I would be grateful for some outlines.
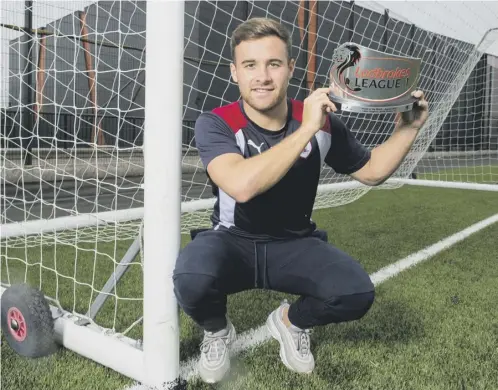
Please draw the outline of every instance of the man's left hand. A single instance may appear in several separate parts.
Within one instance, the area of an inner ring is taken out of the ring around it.
[[[421,90],[417,90],[412,92],[412,96],[417,99],[411,112],[402,113],[398,126],[399,127],[405,127],[414,128],[418,131],[423,126],[427,119],[429,114],[428,107],[428,103],[425,99],[424,94]]]

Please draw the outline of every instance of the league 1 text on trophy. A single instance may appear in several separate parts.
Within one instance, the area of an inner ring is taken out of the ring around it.
[[[415,90],[418,82],[421,65],[421,59],[388,54],[348,42],[335,49],[332,59],[332,66],[330,72],[330,79],[332,90],[329,97],[337,105],[340,110],[361,113],[373,113],[371,114],[406,112],[411,110],[416,99],[411,96],[411,92]]]

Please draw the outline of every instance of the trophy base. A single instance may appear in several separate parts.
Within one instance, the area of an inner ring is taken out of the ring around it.
[[[336,106],[338,110],[357,113],[378,114],[391,114],[407,112],[412,110],[417,99],[413,97],[410,97],[401,101],[397,101],[390,103],[383,102],[383,104],[355,101],[338,97],[332,94],[329,94],[329,98]]]

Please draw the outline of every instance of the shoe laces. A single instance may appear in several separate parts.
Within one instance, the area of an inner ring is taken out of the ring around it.
[[[220,360],[225,352],[229,341],[229,334],[221,336],[216,333],[205,332],[204,338],[202,342],[200,347],[201,351],[209,362],[216,361]]]
[[[309,329],[302,329],[298,331],[294,331],[294,339],[297,349],[297,350],[302,357],[307,357],[310,353],[311,346],[311,342],[310,338],[311,330]]]
[[[306,357],[310,354],[311,346],[311,341],[310,336],[313,330],[309,329],[304,329],[294,328],[292,331],[294,340],[297,350],[302,357]],[[283,305],[287,305],[288,303],[287,299],[283,299],[281,303]]]

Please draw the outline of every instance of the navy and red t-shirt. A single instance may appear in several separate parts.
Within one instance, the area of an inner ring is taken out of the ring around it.
[[[341,120],[333,114],[329,114],[325,127],[317,132],[302,152],[300,157],[282,179],[267,191],[244,203],[237,202],[212,182],[213,193],[217,198],[211,218],[214,228],[225,227],[234,233],[255,239],[279,239],[308,236],[317,228],[311,218],[321,170],[324,162],[338,173],[347,174],[355,172],[367,163],[370,158],[370,151],[360,143]],[[302,120],[303,102],[288,98],[288,118],[285,126],[279,131],[265,130],[250,120],[244,112],[242,101],[238,101],[201,114],[195,124],[195,137],[201,160],[206,168],[212,159],[224,153],[237,153],[246,158],[256,155],[270,148],[299,128]]]

